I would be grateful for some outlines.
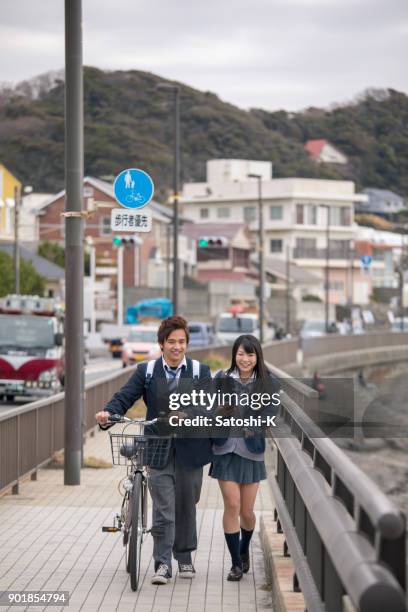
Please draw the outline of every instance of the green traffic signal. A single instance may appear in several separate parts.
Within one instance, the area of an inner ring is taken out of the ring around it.
[[[122,243],[122,238],[117,236],[114,236],[112,240],[113,245],[118,246],[120,246]]]
[[[203,239],[205,238],[201,239],[200,239],[198,243],[198,246],[201,248],[207,247],[209,243],[208,239]]]

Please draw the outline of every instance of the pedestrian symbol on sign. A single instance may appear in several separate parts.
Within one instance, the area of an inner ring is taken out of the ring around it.
[[[132,168],[122,171],[116,178],[114,184],[114,191],[115,197],[119,204],[125,207],[134,209],[143,207],[152,199],[154,192],[154,188],[153,181],[147,173],[139,169]]]

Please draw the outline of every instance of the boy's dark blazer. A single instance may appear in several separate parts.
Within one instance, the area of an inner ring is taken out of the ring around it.
[[[169,413],[169,397],[167,380],[161,357],[156,360],[151,378],[146,382],[147,361],[140,363],[136,370],[122,388],[116,392],[106,406],[105,411],[115,414],[125,415],[127,411],[142,396],[147,408],[146,420],[163,417],[167,417]],[[186,469],[194,469],[212,461],[211,442],[209,438],[193,438],[175,437],[173,442],[178,462]],[[181,371],[178,386],[177,393],[189,391],[193,386],[193,366],[191,358],[186,358],[187,367]],[[199,376],[200,386],[205,380],[211,381],[210,368],[204,364],[200,364]]]

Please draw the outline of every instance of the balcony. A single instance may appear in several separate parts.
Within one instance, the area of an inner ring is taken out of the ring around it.
[[[326,259],[326,248],[315,248],[295,247],[293,251],[293,255],[294,259]],[[330,259],[347,260],[350,258],[350,252],[346,249],[339,249],[334,247],[329,250]]]

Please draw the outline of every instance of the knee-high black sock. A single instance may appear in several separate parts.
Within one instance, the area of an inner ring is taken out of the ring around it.
[[[235,533],[224,533],[226,542],[230,553],[232,561],[232,565],[235,566],[241,567],[240,551],[239,544],[239,538],[240,534],[239,531]]]
[[[249,546],[253,533],[254,530],[247,530],[241,527],[241,533],[240,550],[240,554],[247,554],[249,550]]]

